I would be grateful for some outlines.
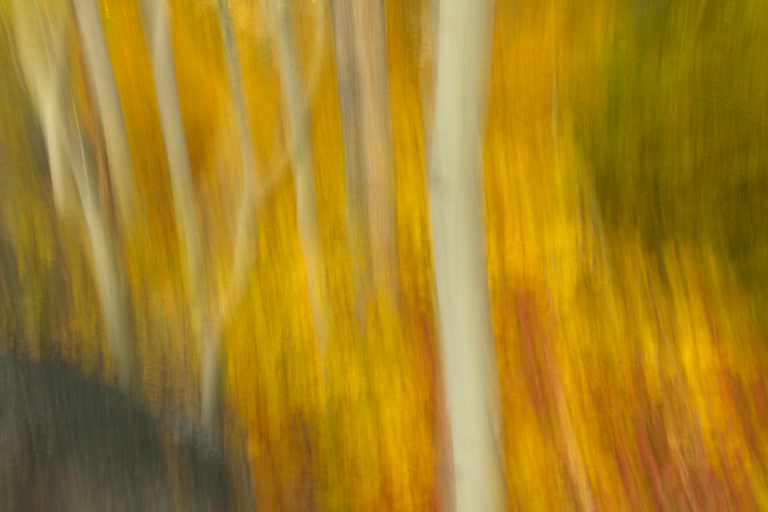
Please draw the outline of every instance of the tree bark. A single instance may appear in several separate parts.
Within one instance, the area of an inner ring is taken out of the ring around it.
[[[288,0],[274,0],[277,23],[278,55],[282,92],[287,109],[286,136],[294,183],[298,225],[298,233],[305,263],[311,307],[321,360],[323,362],[327,340],[325,302],[323,295],[323,257],[318,224],[318,215],[315,196],[314,172],[308,98],[299,70],[299,57],[295,39],[294,12]]]
[[[55,131],[55,120],[51,116],[54,109],[48,104],[52,95],[52,89],[57,86],[54,82],[54,77],[58,75],[63,58],[63,50],[51,44],[51,40],[62,40],[64,27],[60,20],[64,19],[62,13],[56,13],[46,31],[43,25],[38,5],[33,1],[14,0],[12,4],[13,12],[13,30],[20,63],[29,94],[40,118],[51,178],[54,205],[59,216],[67,218],[72,216],[77,209],[74,199],[77,193],[68,163],[66,151],[59,134]]]
[[[63,13],[39,12],[41,6],[21,0],[15,0],[14,5],[16,40],[27,84],[41,118],[48,152],[55,199],[60,204],[72,204],[68,182],[73,179],[82,206],[93,257],[93,271],[110,348],[117,367],[119,387],[128,392],[136,392],[135,346],[132,334],[130,299],[120,283],[120,269],[113,245],[113,240],[100,203],[92,160],[87,153],[80,133],[73,133],[69,128],[69,86],[62,78],[65,41],[64,24],[60,21]],[[73,124],[79,126],[76,117]],[[59,22],[50,22],[58,18]],[[44,23],[45,18],[51,23]]]
[[[181,111],[171,41],[167,30],[165,14],[160,0],[141,0],[140,12],[153,70],[159,115],[167,156],[171,181],[176,222],[179,227],[180,245],[185,248],[187,283],[194,295],[200,294],[201,247],[188,149]]]
[[[252,131],[245,97],[242,86],[241,62],[236,37],[229,7],[228,0],[218,0],[217,4],[220,24],[227,65],[229,84],[233,99],[238,140],[241,154],[241,161],[243,168],[243,195],[237,216],[235,251],[233,262],[233,284],[231,294],[225,297],[224,308],[227,313],[232,308],[240,295],[248,268],[248,244],[253,223],[251,217],[256,161],[253,145]]]
[[[167,28],[166,15],[160,0],[141,0],[140,13],[152,65],[161,124],[169,166],[175,214],[180,246],[184,248],[189,306],[193,317],[193,328],[199,343],[202,355],[203,391],[202,395],[201,422],[210,432],[219,433],[223,418],[219,413],[222,409],[221,373],[219,352],[221,343],[218,322],[215,326],[207,304],[205,284],[202,274],[202,252],[196,210],[190,162],[179,97],[171,41]]]
[[[136,204],[136,191],[127,134],[119,95],[103,30],[96,0],[72,0],[79,30],[83,53],[86,59],[90,80],[95,91],[98,104],[98,111],[104,132],[113,194],[116,200],[119,217],[124,228],[130,227],[134,219]]]
[[[94,169],[95,165],[92,157],[87,151],[79,132],[67,136],[67,147],[91,243],[95,272],[95,279],[105,320],[107,333],[112,354],[118,366],[118,386],[133,396],[138,393],[138,383],[136,374],[135,345],[132,334],[131,310],[129,296],[120,283],[120,270],[111,234],[107,225],[100,205]],[[66,128],[60,124],[60,133],[65,133]]]
[[[390,118],[385,17],[381,1],[363,2],[355,0],[334,0],[332,4],[343,134],[346,172],[349,233],[353,257],[355,261],[358,298],[367,297],[373,290],[384,291],[399,303],[397,264],[395,190]]]
[[[446,382],[446,390],[451,426],[456,510],[460,512],[477,510],[500,511],[505,509],[506,501],[501,449],[497,442],[495,419],[499,411],[498,375],[492,331],[484,220],[481,137],[490,65],[493,4],[490,0],[441,0],[439,17],[439,37],[434,130],[430,168],[430,190],[438,312]]]

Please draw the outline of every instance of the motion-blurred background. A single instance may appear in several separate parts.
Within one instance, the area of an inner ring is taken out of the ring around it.
[[[504,496],[489,506],[510,510],[768,510],[768,117],[768,2],[695,0],[576,1],[486,0],[3,0],[0,9],[0,351],[35,359],[61,359],[90,376],[136,395],[155,413],[222,429],[227,439],[245,439],[259,510],[485,510],[467,497],[487,492],[473,482],[501,478]],[[494,446],[482,478],[473,477],[476,441]],[[487,340],[496,350],[483,372],[467,369]],[[486,410],[490,420],[461,423]]]

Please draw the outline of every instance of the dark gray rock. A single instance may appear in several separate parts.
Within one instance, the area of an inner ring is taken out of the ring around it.
[[[232,493],[226,455],[220,445],[193,428],[169,429],[137,402],[108,386],[86,379],[62,364],[38,363],[2,356],[0,360],[0,509],[10,512],[170,511],[174,510],[233,511]]]

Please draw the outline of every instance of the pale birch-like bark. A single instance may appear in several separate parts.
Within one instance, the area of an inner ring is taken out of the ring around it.
[[[140,13],[153,71],[159,113],[169,167],[176,222],[179,227],[180,246],[184,248],[189,303],[193,318],[193,328],[199,343],[202,355],[203,391],[201,410],[201,422],[209,432],[218,433],[222,416],[220,352],[220,334],[218,325],[213,325],[213,317],[207,307],[205,284],[202,273],[202,252],[195,203],[190,161],[182,117],[171,40],[167,27],[168,23],[161,0],[141,0]]]
[[[224,309],[228,312],[240,295],[248,265],[247,251],[249,234],[252,226],[251,216],[253,187],[255,172],[256,160],[254,151],[252,133],[247,106],[242,84],[241,62],[236,37],[229,7],[228,0],[218,0],[217,4],[220,24],[227,65],[229,83],[234,105],[236,126],[243,170],[243,195],[239,209],[236,230],[235,253],[233,263],[233,286],[229,296],[225,297],[225,304]]]
[[[446,390],[451,428],[456,508],[457,512],[505,510],[506,503],[503,461],[497,435],[499,403],[498,377],[492,328],[486,252],[481,146],[479,137],[486,107],[493,26],[493,4],[491,0],[442,0],[440,4],[434,129],[430,167],[430,188],[438,314],[446,383]]]
[[[243,168],[243,194],[238,213],[232,284],[223,299],[218,316],[210,311],[202,271],[202,256],[198,226],[196,217],[188,150],[183,126],[172,52],[165,14],[159,0],[142,0],[141,11],[145,34],[150,51],[162,127],[170,169],[177,223],[182,224],[183,240],[179,242],[186,248],[190,306],[196,319],[195,329],[202,351],[202,375],[201,422],[208,433],[219,435],[223,416],[223,377],[221,351],[223,323],[234,308],[243,290],[250,261],[247,248],[251,229],[252,195],[254,191],[255,158],[250,124],[242,86],[239,54],[227,0],[219,0],[218,7],[230,85],[235,105],[236,124]]]
[[[59,202],[74,203],[74,198],[69,197],[68,181],[73,179],[83,212],[92,252],[94,277],[101,306],[110,349],[117,367],[118,383],[123,390],[131,392],[137,384],[135,377],[135,348],[130,317],[130,300],[120,282],[120,270],[111,235],[99,199],[94,165],[87,152],[78,128],[75,134],[70,130],[69,105],[70,94],[67,82],[63,78],[66,35],[62,12],[52,13],[41,6],[25,0],[15,0],[14,6],[16,42],[27,84],[42,121],[55,197]],[[75,118],[74,127],[79,125]]]
[[[398,299],[395,193],[387,64],[385,13],[381,2],[362,2],[354,0],[333,0],[332,6],[342,120],[347,187],[349,236],[355,265],[357,292],[359,297],[365,297],[373,289],[385,291],[393,298]]]
[[[118,214],[123,226],[127,228],[132,225],[136,211],[136,191],[127,134],[122,108],[96,0],[72,0],[90,80],[98,103],[98,112],[104,132],[113,195],[116,201]]]
[[[293,19],[294,12],[288,0],[274,0],[277,23],[278,57],[283,98],[287,109],[286,138],[289,142],[288,148],[294,182],[297,212],[298,232],[305,263],[310,301],[321,360],[324,360],[326,344],[326,331],[325,322],[327,315],[324,306],[326,302],[323,295],[323,258],[318,223],[318,215],[315,196],[314,172],[311,131],[307,95],[299,69],[299,58]]]
[[[51,178],[54,205],[59,216],[70,217],[77,208],[75,199],[77,194],[70,170],[66,151],[55,128],[56,121],[52,116],[55,109],[47,105],[53,97],[54,79],[63,59],[63,44],[55,45],[51,42],[55,40],[62,41],[64,27],[60,20],[63,19],[62,13],[56,13],[49,24],[45,18],[50,18],[49,12],[40,12],[35,2],[14,0],[12,4],[14,20],[13,29],[19,61],[32,102],[40,118]]]
[[[137,385],[136,376],[135,345],[132,335],[129,296],[120,284],[118,259],[114,249],[112,238],[99,202],[94,160],[87,150],[78,129],[76,134],[68,133],[66,144],[86,223],[89,232],[95,268],[95,278],[106,322],[107,332],[112,352],[118,368],[118,383],[121,389],[135,395]],[[65,126],[61,124],[61,133],[67,133]]]
[[[195,296],[201,292],[200,272],[201,268],[201,245],[195,203],[190,162],[177,85],[175,67],[170,36],[167,29],[167,21],[161,0],[140,0],[140,14],[152,66],[160,120],[167,156],[171,181],[176,222],[179,226],[180,245],[185,249],[187,284]]]
[[[256,161],[253,145],[252,133],[246,101],[242,86],[242,78],[240,57],[228,0],[218,0],[217,4],[220,24],[227,65],[229,83],[234,105],[237,134],[240,148],[243,177],[243,194],[239,208],[236,229],[235,249],[233,261],[232,283],[229,294],[224,297],[221,315],[228,315],[235,305],[242,291],[247,275],[249,261],[248,254],[248,243],[252,226],[251,216],[253,187]],[[216,430],[222,414],[222,384],[221,335],[218,331],[226,318],[220,318],[215,325],[210,326],[209,342],[203,355],[202,409],[201,414],[203,425],[210,430]]]

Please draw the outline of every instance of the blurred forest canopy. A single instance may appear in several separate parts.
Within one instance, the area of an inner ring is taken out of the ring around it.
[[[768,323],[768,2],[695,0],[575,1],[494,1],[492,56],[482,144],[488,272],[502,418],[499,430],[509,510],[768,510]],[[199,271],[193,273],[176,203],[152,61],[137,0],[99,0],[98,7],[121,104],[139,207],[128,227],[112,192],[106,144],[70,1],[34,0],[64,27],[72,105],[98,178],[98,201],[113,238],[121,288],[127,290],[141,396],[156,413],[191,419],[200,418],[203,378],[200,310],[220,319],[227,434],[246,433],[257,501],[262,510],[429,510],[450,508],[451,447],[436,314],[427,162],[439,103],[435,99],[439,0],[383,0],[386,61],[368,65],[387,77],[389,133],[374,135],[393,166],[395,282],[376,281],[361,309],[355,271],[370,254],[357,254],[349,232],[345,135],[331,5],[321,0],[228,0],[240,64],[242,101],[234,95],[216,0],[164,1],[200,237]],[[43,124],[24,79],[11,0],[1,0],[0,25],[0,351],[63,359],[106,383],[116,383],[84,215],[76,204],[55,205]],[[285,12],[291,23],[309,128],[298,136],[281,61]],[[319,253],[314,260],[303,236],[296,167],[311,159]],[[245,168],[237,102],[244,105],[254,163],[252,177]],[[247,255],[241,295],[229,303],[241,241]],[[252,197],[249,237],[238,238],[242,194]],[[296,157],[294,140],[311,140],[310,156]]]

